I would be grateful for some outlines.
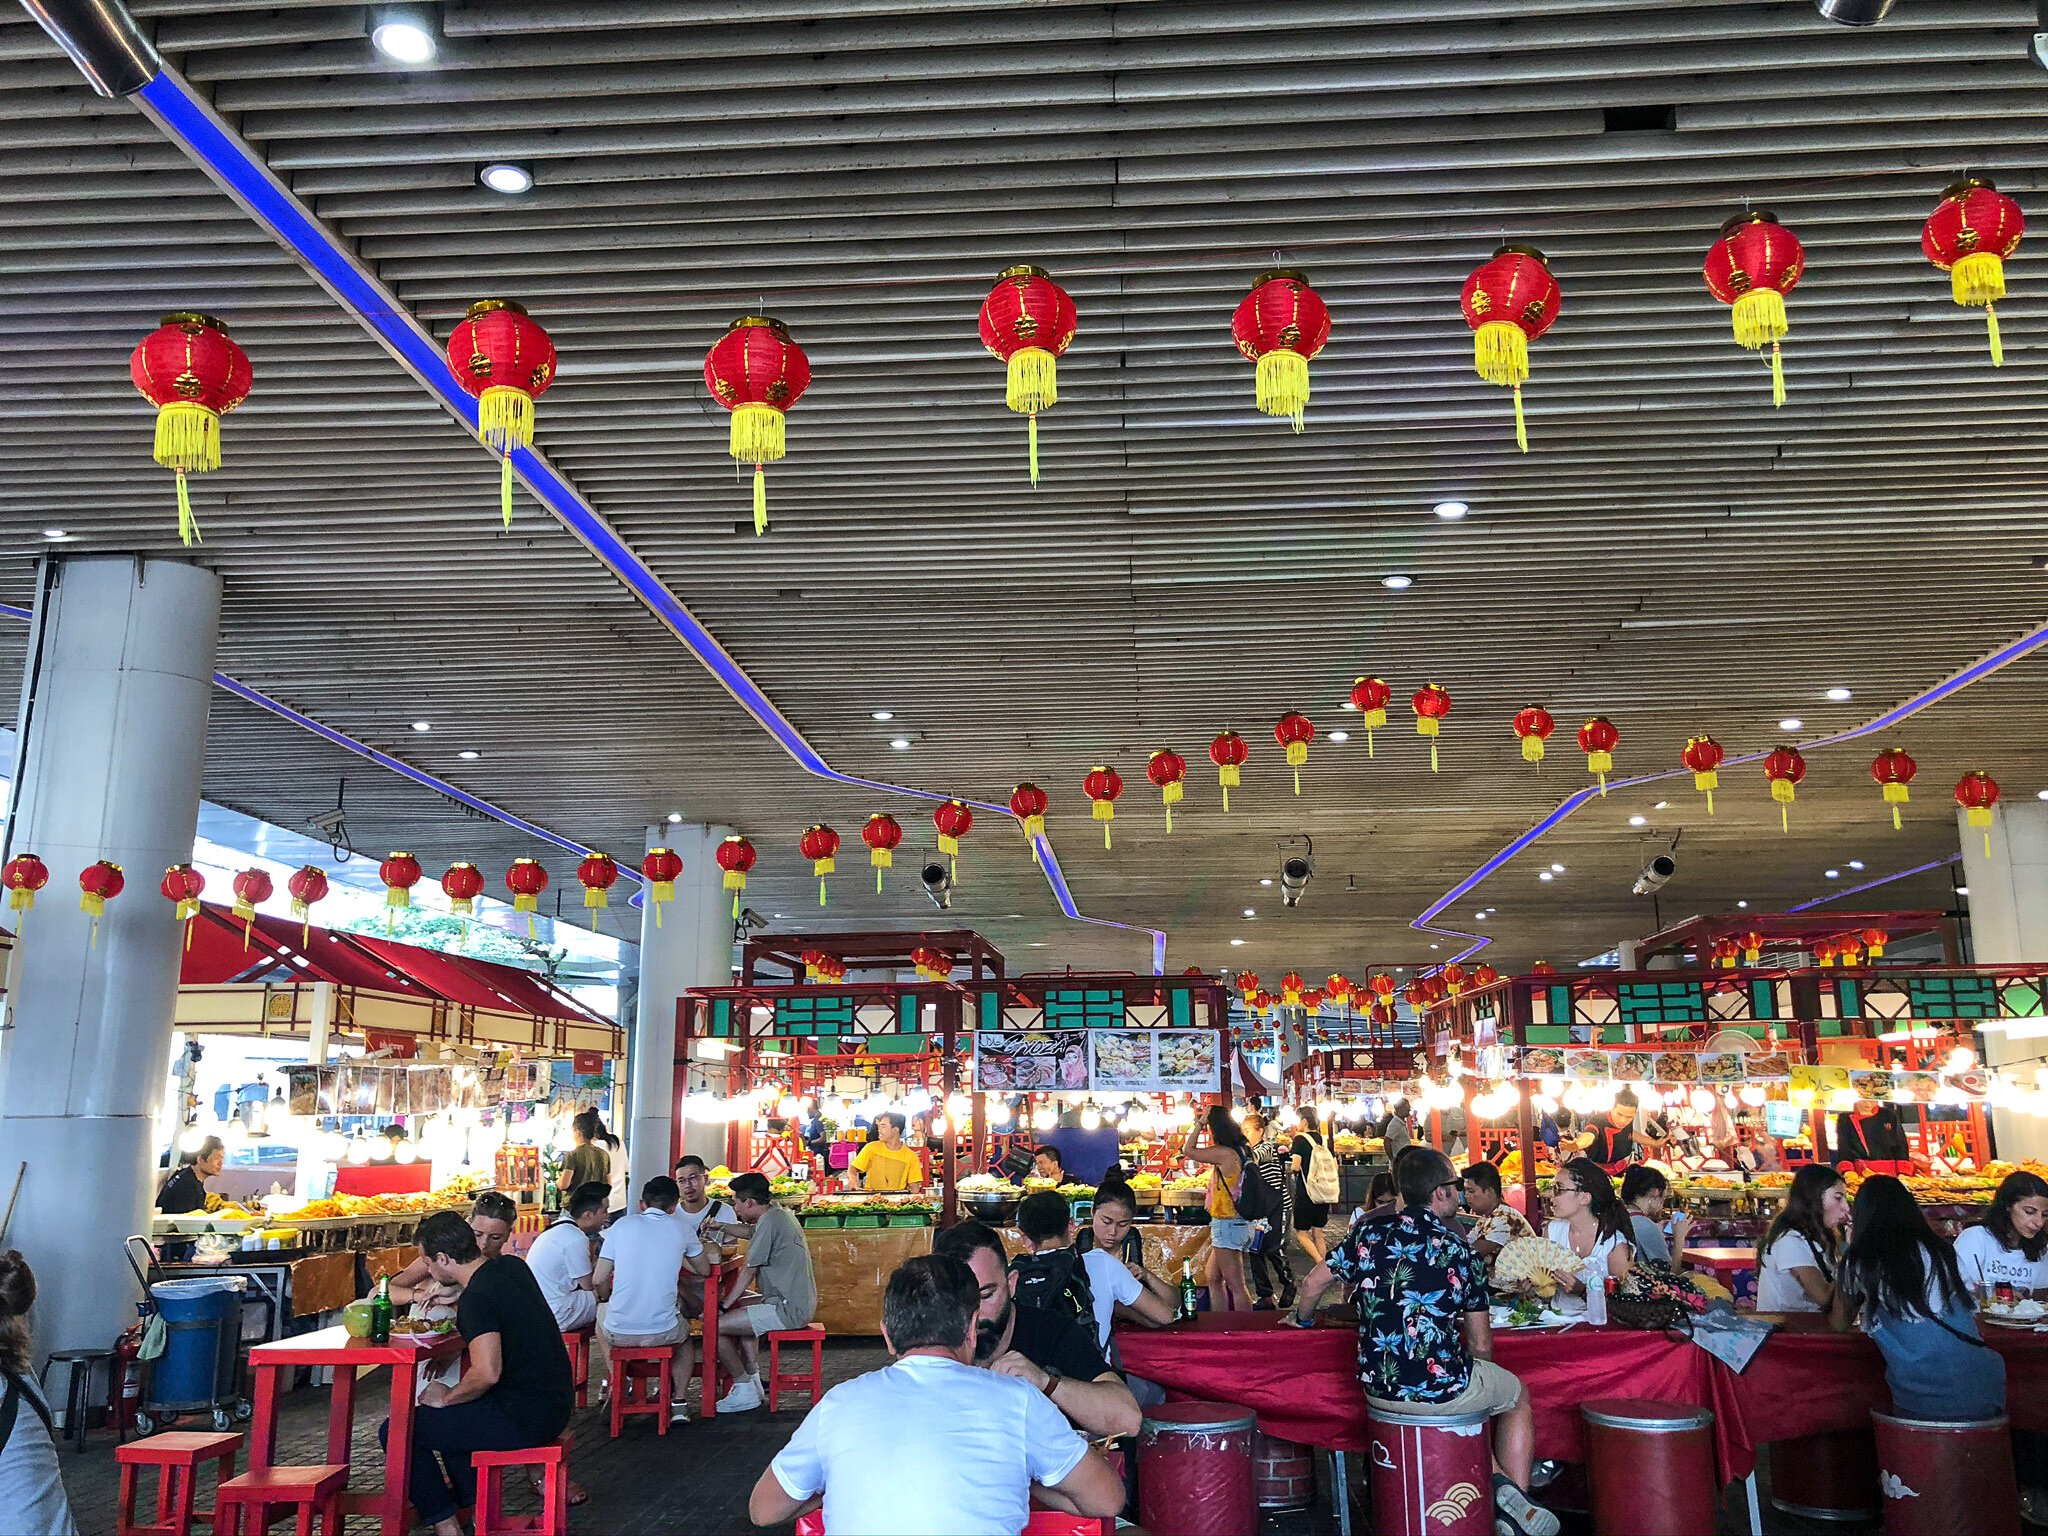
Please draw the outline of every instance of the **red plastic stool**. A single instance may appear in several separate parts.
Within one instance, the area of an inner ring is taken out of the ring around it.
[[[1965,1422],[1918,1420],[1873,1411],[1885,1536],[2009,1536],[2020,1529],[2020,1512],[2007,1418]]]
[[[215,1524],[216,1536],[264,1536],[278,1509],[296,1507],[296,1536],[311,1536],[315,1514],[321,1516],[323,1536],[342,1536],[341,1498],[349,1470],[343,1463],[306,1466],[277,1466],[242,1474],[219,1485]]]
[[[657,1418],[659,1435],[668,1434],[675,1345],[610,1347],[611,1373],[610,1437],[618,1438],[626,1417],[652,1415]],[[637,1382],[643,1391],[635,1402],[633,1388]]]
[[[777,1410],[779,1394],[785,1391],[809,1390],[811,1403],[814,1407],[823,1395],[822,1350],[826,1330],[821,1323],[813,1322],[800,1329],[770,1331],[766,1336],[769,1354],[769,1374],[766,1386],[766,1408],[771,1413]],[[807,1344],[812,1352],[809,1372],[784,1371],[779,1360],[779,1350],[785,1343],[797,1350]]]
[[[1259,1526],[1252,1479],[1252,1449],[1257,1420],[1252,1413],[1236,1405],[1187,1401],[1163,1404],[1144,1411],[1138,1449],[1139,1503],[1145,1529],[1180,1536],[1254,1536]]]
[[[570,1358],[573,1380],[576,1390],[576,1406],[580,1409],[588,1406],[588,1384],[594,1324],[574,1329],[562,1330],[562,1338]]]
[[[1495,1521],[1488,1414],[1478,1413],[1424,1417],[1385,1413],[1368,1401],[1371,1498],[1376,1536],[1493,1536]]]
[[[1881,1502],[1876,1483],[1877,1454],[1871,1431],[1859,1428],[1769,1443],[1770,1502],[1777,1510],[1809,1519],[1849,1523],[1876,1520]]]
[[[478,1491],[473,1536],[567,1536],[569,1507],[566,1457],[574,1438],[566,1433],[557,1442],[547,1445],[510,1451],[480,1451],[472,1453],[471,1463],[478,1476]],[[505,1471],[514,1468],[539,1470],[542,1476],[542,1510],[538,1516],[511,1516],[504,1512],[502,1478]]]
[[[1315,1468],[1312,1449],[1305,1445],[1280,1439],[1255,1431],[1253,1443],[1253,1486],[1255,1503],[1261,1512],[1293,1511],[1307,1508],[1314,1502]]]
[[[1711,1431],[1712,1412],[1685,1405],[1630,1399],[1602,1399],[1580,1404],[1586,1427],[1593,1525],[1597,1536],[1716,1536],[1719,1492]]]
[[[212,1528],[215,1511],[194,1508],[199,1468],[217,1462],[216,1484],[235,1476],[235,1461],[243,1436],[238,1433],[166,1432],[115,1447],[115,1458],[120,1469],[116,1536],[188,1536],[195,1521]],[[136,1523],[134,1505],[139,1468],[153,1465],[159,1470],[153,1523]]]

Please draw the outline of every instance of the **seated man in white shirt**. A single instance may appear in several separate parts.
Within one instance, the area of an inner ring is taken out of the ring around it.
[[[696,1237],[671,1217],[679,1199],[676,1183],[664,1175],[646,1182],[637,1213],[620,1219],[604,1230],[602,1250],[592,1269],[597,1290],[611,1296],[602,1331],[607,1345],[621,1347],[679,1346],[674,1376],[678,1393],[691,1372],[694,1355],[678,1302],[679,1282],[684,1271],[702,1275],[710,1266]],[[672,1404],[672,1422],[686,1421],[687,1413],[679,1396]]]
[[[1034,1495],[1041,1505],[1086,1518],[1112,1517],[1123,1507],[1124,1489],[1109,1463],[1092,1450],[1045,1395],[1022,1380],[972,1366],[980,1285],[972,1270],[956,1258],[924,1256],[908,1260],[893,1273],[883,1301],[882,1330],[894,1363],[832,1388],[803,1421],[754,1487],[748,1512],[757,1526],[780,1525],[823,1504],[826,1529],[836,1536],[952,1536],[956,1533],[1017,1533],[1027,1522]],[[892,1432],[915,1424],[916,1455],[886,1454]]]
[[[603,1228],[608,1216],[610,1188],[592,1180],[572,1190],[565,1215],[536,1237],[525,1258],[563,1333],[589,1327],[595,1322],[598,1298],[590,1241]]]
[[[680,1200],[671,1217],[691,1232],[706,1248],[709,1263],[724,1262],[730,1233],[741,1225],[730,1203],[710,1197],[708,1168],[702,1157],[688,1153],[676,1162],[674,1172]],[[682,1307],[685,1318],[701,1318],[703,1311],[704,1279],[686,1272],[682,1289]]]

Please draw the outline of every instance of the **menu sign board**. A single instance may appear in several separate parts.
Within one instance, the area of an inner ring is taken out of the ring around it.
[[[1215,1093],[1221,1090],[1222,1066],[1218,1033],[1204,1029],[1056,1029],[1035,1031],[979,1031],[974,1036],[974,1083],[978,1090],[1009,1092],[1174,1092]]]
[[[1085,1091],[1090,1087],[1088,1037],[1086,1028],[1032,1031],[980,1031],[975,1033],[974,1081],[977,1089],[985,1091]]]

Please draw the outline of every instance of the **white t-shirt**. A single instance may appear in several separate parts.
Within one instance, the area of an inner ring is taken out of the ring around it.
[[[1143,1295],[1144,1287],[1123,1262],[1102,1248],[1091,1248],[1082,1257],[1092,1297],[1098,1347],[1106,1351],[1110,1343],[1114,1307],[1118,1304],[1131,1305]]]
[[[557,1221],[535,1239],[525,1258],[560,1327],[565,1330],[587,1326],[596,1318],[596,1299],[593,1292],[576,1284],[592,1273],[589,1237],[571,1221]]]
[[[604,1230],[602,1256],[613,1264],[612,1290],[605,1326],[612,1335],[657,1336],[680,1327],[677,1288],[683,1261],[702,1252],[697,1238],[674,1221],[670,1213],[650,1208],[622,1218]]]
[[[680,1202],[670,1214],[671,1218],[688,1233],[693,1241],[701,1242],[701,1226],[708,1220],[716,1224],[738,1224],[737,1215],[725,1201],[711,1198],[703,1208],[694,1214],[686,1211]]]
[[[2023,1293],[2048,1287],[2048,1254],[2039,1260],[2029,1260],[2021,1250],[2004,1247],[1988,1227],[1977,1225],[1967,1229],[1956,1238],[1955,1250],[1965,1287],[1973,1288],[1983,1285],[2009,1284]]]
[[[1807,1238],[1799,1233],[1788,1231],[1781,1234],[1767,1250],[1762,1267],[1757,1276],[1756,1311],[1770,1313],[1817,1313],[1822,1309],[1813,1302],[1790,1271],[1798,1266],[1824,1272]]]
[[[1617,1247],[1630,1248],[1629,1238],[1620,1233],[1614,1233],[1598,1241],[1590,1254],[1585,1257],[1576,1278],[1589,1289],[1604,1285],[1609,1274],[1608,1258]],[[1548,1222],[1545,1234],[1547,1238],[1567,1248],[1572,1247],[1569,1220],[1561,1218]],[[1552,1303],[1559,1312],[1573,1312],[1583,1310],[1587,1305],[1585,1296],[1567,1296],[1560,1293]]]
[[[1054,1485],[1069,1476],[1087,1453],[1087,1444],[1043,1393],[1021,1381],[940,1356],[912,1355],[832,1388],[803,1420],[770,1467],[789,1497],[804,1500],[823,1490],[825,1528],[834,1536],[1017,1536],[1029,1518],[1029,1485]],[[889,1426],[918,1425],[915,1456],[888,1455]]]
[[[609,1180],[611,1188],[608,1211],[614,1213],[627,1211],[631,1179],[629,1154],[622,1140],[616,1147],[607,1145],[606,1149],[609,1161]]]

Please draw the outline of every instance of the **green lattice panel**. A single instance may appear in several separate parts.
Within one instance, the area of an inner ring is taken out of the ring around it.
[[[1777,1019],[1777,988],[1768,980],[1752,980],[1748,986],[1751,1014],[1756,1019]]]
[[[1193,994],[1186,989],[1172,991],[1170,995],[1170,1016],[1173,1027],[1183,1028],[1192,1027],[1194,1021]]]
[[[1621,1023],[1631,1026],[1698,1022],[1707,1016],[1702,988],[1695,982],[1671,981],[1672,982],[1622,983],[1617,987],[1617,1001]]]
[[[978,1028],[985,1030],[996,1030],[1002,1027],[1001,1020],[1000,999],[994,991],[985,991],[977,997]]]
[[[831,1038],[854,1031],[852,999],[843,995],[822,995],[814,997],[788,998],[778,1000],[770,1033],[775,1037],[794,1038]]]
[[[2001,1011],[2005,1017],[2038,1017],[2048,1012],[2048,1006],[2044,1006],[2043,988],[2037,983],[2015,981],[2007,984],[2000,990]]]
[[[1044,1028],[1120,1027],[1124,1025],[1125,995],[1121,989],[1070,989],[1047,992],[1044,1007]]]
[[[1991,978],[1972,976],[1928,976],[1909,979],[1907,985],[1914,1018],[1984,1019],[2000,1016],[1999,999]]]
[[[1551,1045],[1571,1044],[1571,1028],[1563,1025],[1530,1025],[1526,1031],[1529,1044]]]
[[[707,1028],[708,1035],[714,1037],[729,1037],[733,1035],[732,1014],[732,1006],[729,999],[720,998],[713,1000],[711,1013]]]

